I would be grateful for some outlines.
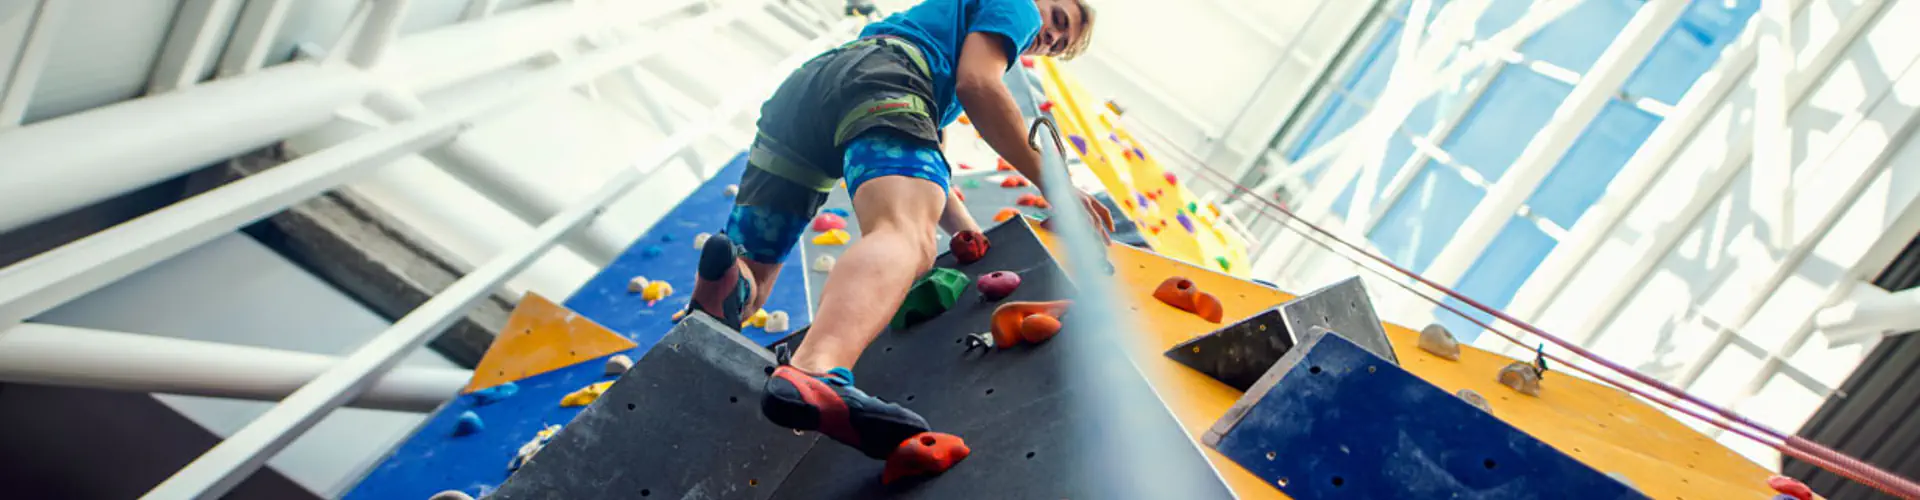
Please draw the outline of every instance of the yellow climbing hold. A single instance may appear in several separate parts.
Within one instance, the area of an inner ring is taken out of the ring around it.
[[[847,231],[840,229],[833,229],[815,236],[811,242],[816,245],[844,245],[851,241],[851,236]]]
[[[642,294],[642,298],[647,301],[648,305],[652,305],[656,302],[672,295],[673,291],[672,287],[666,281],[654,281],[647,284],[644,288]]]
[[[754,327],[765,328],[769,319],[769,315],[764,309],[759,311],[758,311],[752,316],[742,325],[743,327],[750,326]]]
[[[559,404],[563,407],[576,407],[589,405],[604,393],[615,381],[605,381],[592,384],[566,395]]]

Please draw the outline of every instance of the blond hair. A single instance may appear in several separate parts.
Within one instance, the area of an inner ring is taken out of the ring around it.
[[[1088,0],[1074,0],[1081,12],[1080,32],[1064,51],[1056,57],[1062,60],[1072,60],[1083,54],[1089,48],[1092,38],[1095,24],[1096,12]]]

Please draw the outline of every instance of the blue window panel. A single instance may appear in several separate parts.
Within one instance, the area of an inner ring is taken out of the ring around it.
[[[1493,0],[1475,23],[1476,38],[1486,39],[1503,30],[1510,27],[1521,18],[1534,2],[1533,0]],[[1438,13],[1438,6],[1434,11]]]
[[[1489,183],[1496,182],[1519,155],[1536,132],[1545,127],[1555,110],[1571,91],[1571,87],[1532,72],[1505,70],[1491,83],[1478,106],[1468,114],[1443,147],[1459,161],[1484,176]]]
[[[1536,269],[1557,243],[1530,222],[1512,217],[1507,225],[1464,276],[1455,290],[1493,308],[1503,309],[1508,305],[1523,282]],[[1442,308],[1435,308],[1436,319],[1463,342],[1471,342],[1483,333],[1481,328],[1469,321]],[[1445,302],[1491,325],[1491,315],[1449,297]]]
[[[1526,202],[1534,211],[1564,228],[1571,228],[1581,215],[1599,199],[1607,185],[1660,124],[1660,119],[1633,106],[1619,101],[1610,101],[1594,122],[1572,145],[1565,156]]]
[[[1408,137],[1397,132],[1389,139],[1380,164],[1380,172],[1373,189],[1373,196],[1377,199],[1391,182],[1392,178],[1403,168],[1415,151],[1411,141]],[[1411,131],[1425,133],[1432,123],[1435,106],[1433,100],[1421,103],[1406,122]],[[1332,206],[1333,214],[1346,214],[1361,178],[1356,172],[1354,180],[1350,182],[1341,195]],[[1376,214],[1384,208],[1376,204],[1372,209]],[[1413,130],[1414,126],[1421,127]]]
[[[1604,50],[1624,28],[1633,15],[1646,2],[1639,0],[1586,0],[1544,27],[1520,47],[1519,51],[1530,59],[1540,60],[1584,74],[1590,69]]]
[[[1681,19],[1659,42],[1625,84],[1624,92],[1630,95],[1647,97],[1670,104],[1678,103],[1687,90],[1716,63],[1721,52],[1738,36],[1758,7],[1759,0],[1695,0]]]
[[[1376,98],[1388,79],[1395,56],[1393,50],[1387,50],[1398,38],[1401,25],[1396,21],[1389,21],[1383,24],[1379,35],[1360,57],[1353,73],[1340,82],[1341,88],[1356,98],[1371,100]],[[1367,112],[1364,107],[1339,94],[1331,94],[1326,105],[1287,154],[1289,160],[1297,160],[1307,152],[1317,148],[1354,125]],[[1306,173],[1309,182],[1317,177],[1319,168]]]
[[[1368,236],[1386,256],[1398,264],[1416,271],[1423,271],[1455,233],[1473,208],[1486,195],[1481,189],[1466,182],[1452,170],[1425,161],[1400,200],[1387,210],[1379,223]]]

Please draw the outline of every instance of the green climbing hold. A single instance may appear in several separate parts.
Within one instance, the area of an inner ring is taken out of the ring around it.
[[[963,184],[963,189],[977,189],[980,187],[976,179],[968,178]]]
[[[950,268],[936,268],[918,280],[910,289],[906,297],[890,323],[891,329],[898,331],[935,317],[952,307],[971,281],[964,273]]]
[[[1197,203],[1190,201],[1185,210],[1188,213],[1197,213]]]
[[[1231,267],[1230,262],[1226,257],[1222,256],[1216,256],[1215,261],[1223,271],[1231,271]]]

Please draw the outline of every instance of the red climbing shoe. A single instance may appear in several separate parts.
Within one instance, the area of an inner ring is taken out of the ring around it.
[[[944,472],[970,455],[970,448],[957,436],[935,432],[927,432],[912,437],[898,445],[895,451],[887,458],[882,478],[882,484],[891,484],[899,480],[912,477],[936,475]]]
[[[743,311],[753,300],[753,284],[751,280],[743,279],[736,261],[733,245],[729,238],[723,234],[715,234],[709,237],[702,248],[695,284],[688,307],[689,311],[703,312],[736,330],[740,328],[744,320]]]
[[[836,368],[823,375],[812,375],[790,366],[780,366],[767,380],[762,405],[763,414],[773,423],[792,429],[817,431],[833,439],[856,449],[874,459],[887,459],[907,439],[929,431],[929,426],[923,417],[905,408],[868,395],[853,386],[853,376],[847,368]]]

